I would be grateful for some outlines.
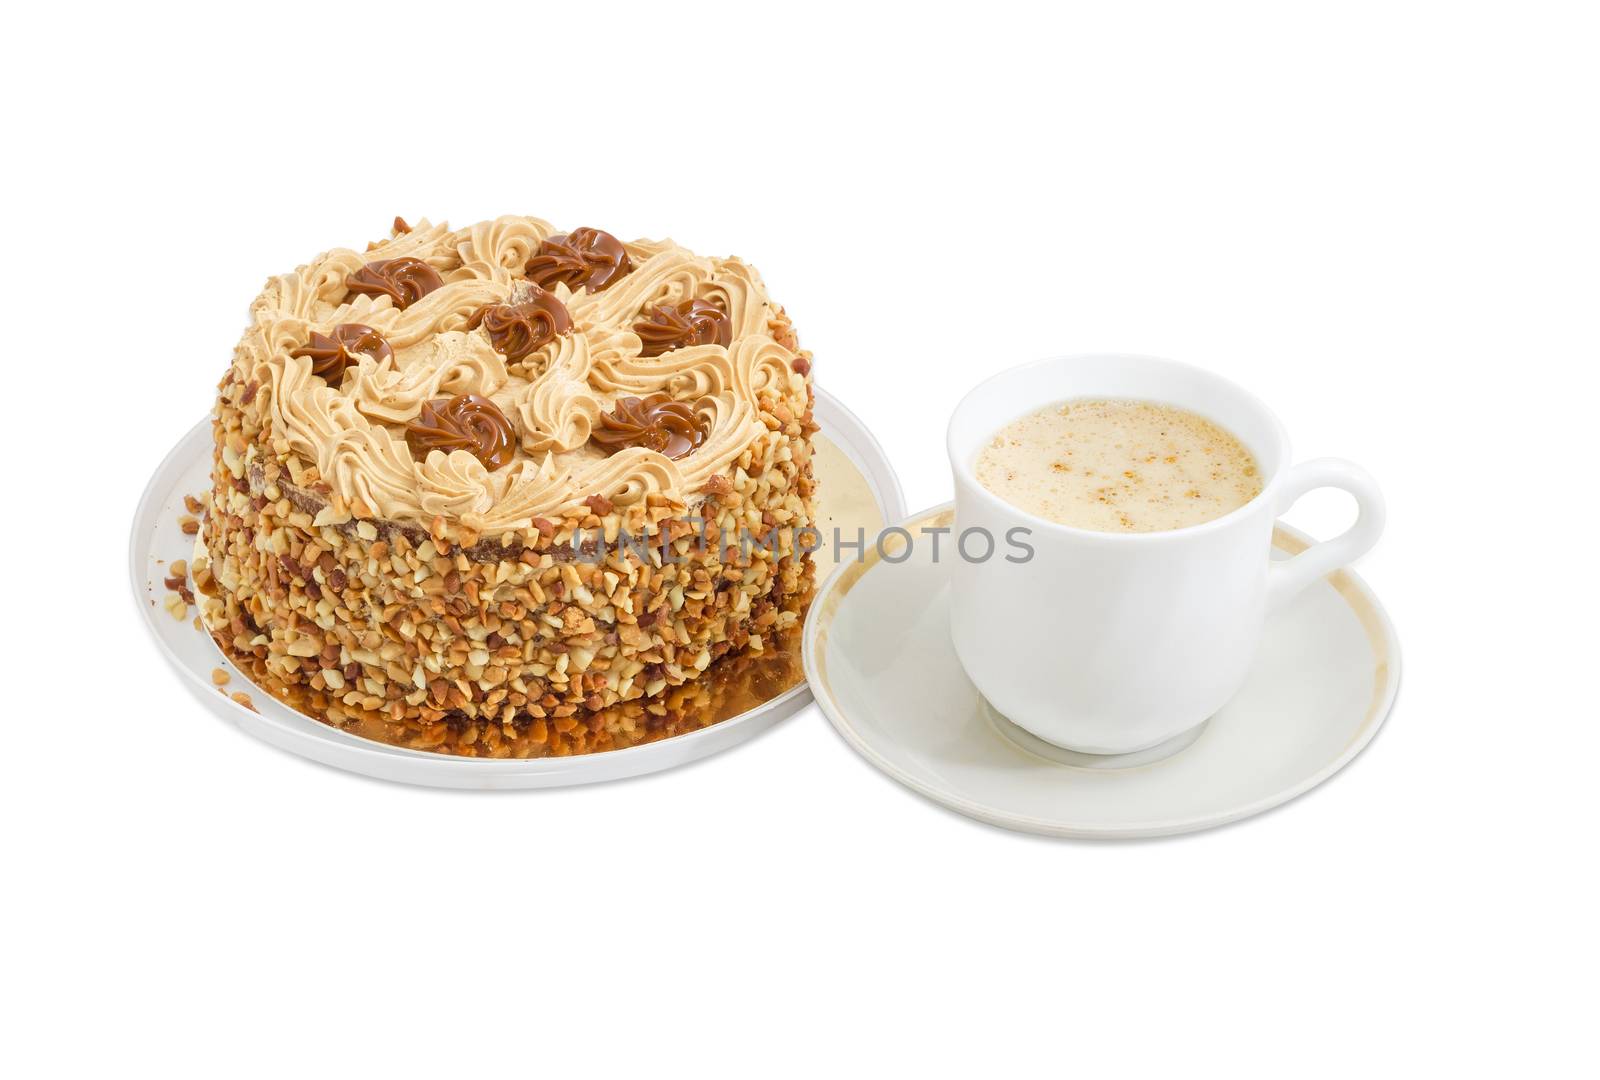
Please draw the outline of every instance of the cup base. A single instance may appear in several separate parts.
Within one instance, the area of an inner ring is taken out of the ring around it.
[[[1073,767],[1094,770],[1111,770],[1135,768],[1164,760],[1181,752],[1197,741],[1209,723],[1208,719],[1181,733],[1150,747],[1126,753],[1112,754],[1082,752],[1059,746],[1042,739],[1009,720],[980,695],[980,700],[984,714],[1002,736],[1024,751],[1057,763]]]

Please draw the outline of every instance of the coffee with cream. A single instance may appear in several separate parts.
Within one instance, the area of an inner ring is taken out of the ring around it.
[[[978,456],[975,473],[982,486],[1004,500],[1032,514],[1063,525],[1101,532],[1150,532],[1180,529],[1221,517],[1245,505],[1263,489],[1256,458],[1234,435],[1202,416],[1177,407],[1148,401],[1083,399],[1057,403],[1015,419],[1000,430]]]

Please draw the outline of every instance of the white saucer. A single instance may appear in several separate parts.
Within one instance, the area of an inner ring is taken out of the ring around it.
[[[873,765],[913,790],[960,813],[1006,828],[1055,836],[1094,838],[1149,837],[1201,830],[1257,814],[1300,795],[1337,772],[1370,742],[1390,711],[1399,683],[1399,651],[1393,628],[1378,601],[1358,576],[1344,570],[1302,592],[1289,609],[1269,620],[1255,667],[1242,691],[1185,745],[1163,747],[1156,759],[1083,762],[1033,739],[994,715],[967,679],[948,640],[948,564],[933,564],[929,544],[913,544],[910,557],[896,564],[869,553],[866,561],[836,570],[815,599],[802,643],[806,672],[818,704],[845,740]],[[1307,545],[1306,537],[1280,524],[1274,538],[1274,558],[1286,558]],[[949,503],[914,516],[901,524],[908,530],[949,524],[954,514]]]
[[[746,712],[693,732],[624,749],[573,756],[518,759],[463,758],[388,745],[342,731],[293,710],[254,684],[221,654],[208,634],[193,626],[194,607],[180,623],[164,609],[166,565],[192,556],[193,538],[182,533],[176,519],[184,513],[183,496],[208,491],[212,449],[210,419],[195,425],[157,468],[136,511],[130,542],[130,575],[137,606],[161,650],[187,686],[209,709],[265,742],[321,763],[383,779],[439,787],[482,789],[542,788],[603,781],[663,770],[703,758],[746,741],[802,708],[811,699],[805,680]],[[858,526],[873,537],[884,523],[905,516],[904,496],[885,454],[862,423],[827,392],[817,388],[814,416],[821,428],[814,467],[818,478],[818,524],[826,536],[835,525],[852,535]],[[219,667],[230,675],[227,691],[246,690],[258,712],[233,701],[214,687],[210,673]],[[832,569],[828,562],[818,561],[819,577]],[[819,561],[831,546],[817,552]]]

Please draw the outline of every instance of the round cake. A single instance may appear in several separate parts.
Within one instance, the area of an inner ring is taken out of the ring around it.
[[[216,397],[213,483],[195,568],[203,621],[225,652],[274,693],[327,722],[366,731],[383,724],[419,745],[490,754],[569,753],[627,745],[686,720],[673,705],[688,684],[717,685],[796,626],[812,586],[813,517],[811,360],[754,269],[736,258],[701,257],[669,241],[622,241],[594,227],[559,231],[537,218],[504,217],[459,230],[396,219],[390,237],[360,252],[337,248],[265,285]]]

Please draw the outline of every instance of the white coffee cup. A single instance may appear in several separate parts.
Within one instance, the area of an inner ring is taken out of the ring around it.
[[[954,648],[975,687],[1002,716],[1048,743],[1083,753],[1118,754],[1143,750],[1174,739],[1210,718],[1240,689],[1252,664],[1267,615],[1320,578],[1371,550],[1383,528],[1386,506],[1376,482],[1357,465],[1328,457],[1290,466],[1290,442],[1280,422],[1259,400],[1234,384],[1195,366],[1140,356],[1086,355],[1050,359],[1006,371],[978,385],[956,406],[947,439],[956,492],[956,533],[981,527],[997,540],[995,556],[981,561],[953,560],[951,626]],[[1224,426],[1255,453],[1264,487],[1247,505],[1212,521],[1172,531],[1139,533],[1096,532],[1054,523],[1020,509],[982,487],[974,473],[978,454],[1008,422],[1055,402],[1080,398],[1142,399],[1185,408]],[[1358,501],[1359,518],[1349,530],[1286,561],[1269,561],[1274,520],[1306,492],[1323,486],[1347,490]],[[1022,527],[1033,553],[1026,561],[1008,561],[1007,533]]]

